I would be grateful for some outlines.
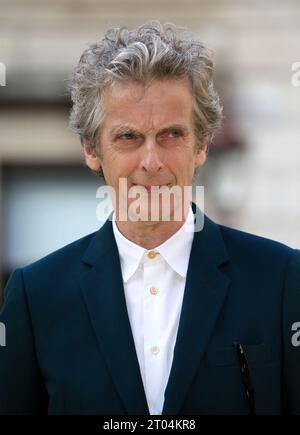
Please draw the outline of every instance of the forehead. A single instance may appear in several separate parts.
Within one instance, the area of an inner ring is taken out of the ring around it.
[[[192,121],[193,105],[193,99],[188,80],[183,79],[173,80],[155,80],[147,84],[143,84],[135,82],[118,82],[110,88],[104,91],[102,97],[102,101],[104,112],[104,118],[102,128],[113,128],[118,125],[126,124],[132,125],[137,128],[146,129],[160,127],[164,124],[176,123],[189,125]]]

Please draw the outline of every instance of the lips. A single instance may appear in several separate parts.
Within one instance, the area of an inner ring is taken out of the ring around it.
[[[164,186],[169,187],[171,186],[169,184],[155,185],[147,185],[137,184],[133,183],[134,186],[140,186],[146,188],[147,192],[151,192],[151,188],[154,187],[159,187],[159,188]]]

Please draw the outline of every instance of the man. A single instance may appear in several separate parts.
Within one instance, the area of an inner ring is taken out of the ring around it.
[[[205,216],[203,229],[191,231],[202,211],[181,194],[192,182],[195,170],[204,164],[208,145],[220,123],[221,107],[212,83],[212,62],[210,54],[200,43],[185,36],[174,26],[154,22],[130,31],[126,28],[109,30],[101,41],[91,45],[82,55],[71,84],[73,107],[70,121],[72,129],[80,134],[87,165],[91,169],[102,174],[113,195],[114,212],[101,229],[12,274],[5,291],[5,301],[0,320],[7,327],[6,346],[0,348],[0,413],[33,414],[267,414],[300,413],[300,252],[279,243],[218,225]],[[155,206],[155,188],[169,190],[179,188],[166,205],[161,196]],[[133,190],[143,197],[135,209]],[[126,181],[125,190],[120,188],[120,180]],[[151,216],[152,207],[159,215]]]

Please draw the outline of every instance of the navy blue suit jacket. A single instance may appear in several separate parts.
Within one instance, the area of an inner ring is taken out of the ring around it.
[[[0,314],[0,321],[6,325],[6,346],[0,347],[0,414],[149,414],[127,311],[118,252],[109,219],[98,231],[83,238],[26,267],[15,270],[5,288],[5,302]],[[276,242],[218,225],[206,217],[203,230],[195,233],[190,257],[184,296],[172,367],[165,394],[163,414],[248,414],[250,410],[234,342],[242,343],[246,352],[255,394],[255,410],[257,414],[300,413],[300,294],[300,252]]]

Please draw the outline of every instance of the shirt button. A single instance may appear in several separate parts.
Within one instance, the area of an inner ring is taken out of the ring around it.
[[[152,287],[150,288],[150,292],[152,295],[156,295],[158,293],[158,289],[156,287]]]
[[[151,250],[153,251],[149,251],[147,255],[149,259],[153,260],[153,258],[154,260],[156,256],[160,254],[159,253],[155,251]]]
[[[152,354],[156,355],[160,352],[160,348],[158,346],[155,346],[151,347],[151,350]]]

